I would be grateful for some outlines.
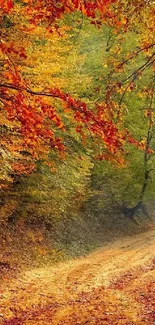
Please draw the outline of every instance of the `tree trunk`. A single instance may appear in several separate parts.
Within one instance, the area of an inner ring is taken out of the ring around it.
[[[150,156],[149,152],[151,141],[153,137],[153,111],[152,107],[153,101],[154,92],[155,84],[155,72],[153,78],[152,86],[150,89],[152,90],[152,94],[150,100],[150,104],[148,110],[148,115],[149,121],[147,134],[146,141],[146,145],[144,153],[144,179],[140,195],[139,194],[139,199],[137,203],[134,207],[130,208],[124,206],[122,207],[122,211],[124,214],[125,215],[134,221],[135,221],[134,217],[137,212],[139,211],[148,216],[147,210],[144,204],[143,203],[146,190],[148,186],[148,182],[150,178],[150,174],[152,170],[149,166],[148,163]]]

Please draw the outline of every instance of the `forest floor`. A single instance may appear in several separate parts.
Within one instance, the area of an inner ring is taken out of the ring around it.
[[[22,271],[15,276],[5,275],[1,284],[0,291],[0,324],[7,325],[42,325],[50,324],[57,325],[67,324],[71,325],[75,324],[100,325],[151,325],[155,324],[155,256],[153,256],[155,249],[155,228],[143,233],[130,237],[124,238],[95,251],[87,256],[63,262],[51,267],[47,266],[25,271]]]

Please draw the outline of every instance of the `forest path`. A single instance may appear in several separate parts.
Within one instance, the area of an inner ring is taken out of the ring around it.
[[[0,324],[9,325],[34,325],[32,324],[43,325],[50,324],[57,325],[66,324],[71,325],[75,324],[100,325],[155,325],[155,257],[153,256],[155,251],[155,230],[153,229],[145,233],[131,237],[123,238],[96,251],[87,256],[61,263],[56,266],[33,269],[19,274],[18,278],[12,279],[5,279],[1,285],[0,292]]]

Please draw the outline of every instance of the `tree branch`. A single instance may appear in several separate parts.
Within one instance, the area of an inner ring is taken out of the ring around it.
[[[29,94],[31,95],[46,96],[56,98],[60,98],[59,96],[55,94],[51,94],[50,92],[41,92],[33,91],[33,90],[18,86],[11,84],[0,84],[1,89],[2,88],[5,88],[14,90],[19,91],[24,91]]]

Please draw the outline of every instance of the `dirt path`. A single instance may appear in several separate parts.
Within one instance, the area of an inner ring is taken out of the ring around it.
[[[0,293],[0,324],[9,325],[51,324],[56,325],[66,324],[71,325],[75,324],[120,325],[151,325],[155,324],[155,269],[154,271],[155,261],[154,255],[155,249],[155,229],[150,231],[133,237],[122,239],[99,250],[85,257],[59,264],[55,267],[50,267],[35,269],[20,274],[18,279],[5,279],[1,286]]]

